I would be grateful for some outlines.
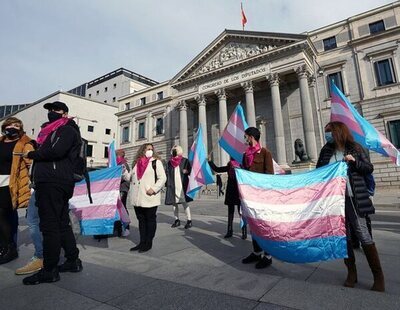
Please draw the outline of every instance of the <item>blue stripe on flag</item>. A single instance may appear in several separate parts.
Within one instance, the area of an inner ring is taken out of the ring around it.
[[[119,220],[120,218],[118,213],[116,210],[116,214],[114,218],[108,219],[98,219],[84,220],[80,221],[81,233],[83,235],[109,235],[113,234],[114,230],[114,222]]]
[[[233,158],[239,163],[242,163],[243,159],[243,153],[239,152],[230,145],[227,141],[222,138],[219,141],[220,146]]]
[[[116,178],[122,176],[122,166],[117,166],[115,167],[111,167],[89,172],[90,181],[91,183],[104,180]],[[85,180],[83,180],[78,183],[76,183],[76,185],[85,184]]]
[[[326,182],[336,177],[347,177],[347,164],[343,161],[331,164],[314,170],[299,174],[285,175],[273,175],[257,173],[235,168],[238,184],[249,184],[257,188],[278,190],[283,189],[294,189],[306,187],[315,184]]]
[[[260,247],[271,255],[283,261],[293,263],[306,263],[330,260],[343,258],[347,258],[347,245],[346,236],[321,238],[290,242],[276,241],[267,240],[252,234],[252,238],[256,240]]]

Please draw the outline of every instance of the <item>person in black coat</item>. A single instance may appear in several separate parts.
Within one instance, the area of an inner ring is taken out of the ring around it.
[[[209,161],[210,166],[212,170],[218,173],[228,172],[228,179],[226,189],[225,201],[224,204],[228,206],[228,223],[227,232],[224,238],[228,238],[232,237],[233,233],[233,226],[234,210],[236,205],[240,217],[240,203],[238,187],[235,173],[234,168],[241,166],[232,157],[226,166],[218,167],[211,161]],[[242,239],[247,239],[247,229],[245,225],[242,229]]]
[[[348,257],[344,261],[348,271],[348,276],[343,286],[350,287],[354,287],[357,282],[357,273],[354,254],[351,242],[350,226],[359,239],[374,277],[374,283],[371,290],[383,292],[385,290],[384,277],[380,262],[379,256],[374,242],[369,232],[364,218],[366,214],[374,213],[374,208],[368,192],[365,180],[365,176],[373,172],[373,167],[361,146],[354,141],[354,139],[346,125],[340,122],[330,122],[325,127],[325,138],[327,142],[321,150],[317,164],[317,168],[321,167],[328,164],[343,160],[348,163],[348,180],[346,189],[345,204],[345,213]]]
[[[167,174],[165,203],[167,205],[173,205],[175,220],[171,227],[174,228],[180,226],[179,211],[178,205],[182,204],[184,208],[187,218],[185,229],[192,227],[192,223],[190,209],[188,202],[192,201],[193,199],[187,196],[186,193],[189,181],[188,177],[191,171],[191,166],[189,160],[181,155],[184,153],[182,147],[178,145],[174,145],[171,150],[171,159],[168,161],[166,174]]]

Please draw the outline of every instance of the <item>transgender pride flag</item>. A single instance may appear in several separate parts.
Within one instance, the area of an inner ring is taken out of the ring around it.
[[[211,169],[208,163],[204,145],[202,139],[202,129],[200,124],[197,134],[197,136],[193,144],[189,155],[189,159],[191,163],[192,167],[191,172],[189,176],[189,181],[187,190],[186,195],[193,199],[196,194],[201,188],[204,185],[215,183],[212,174]]]
[[[224,130],[219,141],[220,146],[233,158],[239,163],[242,163],[243,158],[243,154],[248,147],[245,143],[244,138],[245,131],[248,127],[241,104],[239,102],[231,116],[229,120],[227,125]]]
[[[104,235],[113,234],[114,226],[114,221],[120,220],[126,224],[130,222],[129,217],[119,198],[119,192],[122,170],[122,166],[117,166],[94,171],[89,173],[91,182],[91,191],[93,200],[93,204],[90,203],[87,194],[87,190],[85,180],[76,184],[73,197],[69,201],[72,215],[79,221],[82,235]]]
[[[242,213],[250,227],[252,236],[257,241],[261,248],[280,260],[293,263],[305,263],[329,260],[347,257],[345,218],[345,192],[347,176],[347,164],[343,162],[338,162],[305,173],[289,175],[272,175],[256,173],[236,168],[236,172],[242,205]]]
[[[369,149],[390,158],[397,166],[400,166],[400,153],[397,149],[387,138],[371,125],[368,121],[363,118],[339,89],[332,82],[331,95],[331,121],[338,121],[344,123],[350,130],[356,142]]]

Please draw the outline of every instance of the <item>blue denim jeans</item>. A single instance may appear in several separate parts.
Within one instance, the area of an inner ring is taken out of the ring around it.
[[[38,212],[38,208],[36,205],[35,193],[32,193],[32,195],[29,202],[27,212],[27,220],[30,233],[33,243],[35,250],[34,256],[38,258],[43,258],[43,243],[42,234],[39,227],[39,221],[40,223]]]

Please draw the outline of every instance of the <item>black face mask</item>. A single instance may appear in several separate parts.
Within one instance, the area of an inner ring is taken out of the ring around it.
[[[8,139],[14,139],[18,137],[20,130],[15,128],[6,128],[4,131],[5,134]]]
[[[61,118],[62,118],[62,114],[52,111],[49,111],[48,114],[48,118],[50,122],[53,122]]]
[[[172,149],[172,156],[175,157],[177,156],[177,152],[175,148],[173,151]]]

